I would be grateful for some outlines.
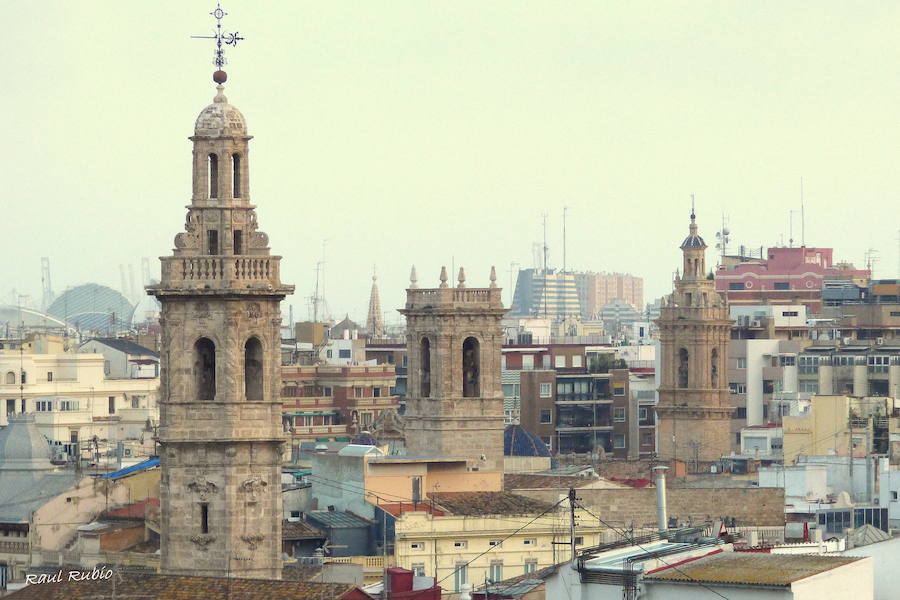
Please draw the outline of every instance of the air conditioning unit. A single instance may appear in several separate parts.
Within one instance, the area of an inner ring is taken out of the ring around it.
[[[879,345],[883,345],[884,343],[884,337],[877,337],[876,340],[876,344]]]

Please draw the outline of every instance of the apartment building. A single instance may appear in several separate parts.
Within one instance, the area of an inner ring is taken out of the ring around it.
[[[395,387],[395,373],[393,365],[386,364],[370,365],[294,365],[282,366],[282,418],[294,448],[307,441],[339,441],[349,442],[353,435],[369,428],[378,416],[386,410],[398,410],[399,404]]]

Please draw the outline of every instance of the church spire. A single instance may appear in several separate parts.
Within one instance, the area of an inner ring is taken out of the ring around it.
[[[372,285],[370,294],[369,307],[366,327],[369,337],[380,337],[385,336],[383,314],[380,302],[380,295],[377,283],[377,276],[373,271],[372,280]]]

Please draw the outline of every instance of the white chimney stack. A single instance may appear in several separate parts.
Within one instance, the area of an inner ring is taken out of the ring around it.
[[[655,481],[657,496],[657,507],[658,525],[659,533],[662,535],[666,533],[668,529],[668,522],[666,496],[666,472],[669,468],[665,466],[654,466],[655,476]]]

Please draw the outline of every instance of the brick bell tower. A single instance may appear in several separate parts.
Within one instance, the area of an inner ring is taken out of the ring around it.
[[[503,471],[503,443],[504,421],[503,398],[500,375],[503,334],[501,319],[505,312],[493,267],[488,288],[466,288],[463,268],[459,269],[458,284],[454,289],[448,286],[446,269],[442,267],[439,287],[435,289],[418,289],[414,268],[405,308],[398,311],[406,317],[409,379],[404,420],[407,454],[415,456],[467,457],[469,470]]]
[[[225,73],[217,70],[214,78],[218,84],[215,99],[197,117],[193,138],[193,193],[184,231],[176,235],[173,256],[162,257],[161,283],[147,288],[161,303],[161,395],[159,439],[161,466],[161,571],[172,574],[281,579],[282,519],[281,468],[284,441],[279,397],[281,301],[294,288],[279,281],[280,256],[270,255],[267,235],[258,230],[255,206],[250,203],[248,136],[244,117],[224,96]]]
[[[730,419],[734,409],[730,407],[726,360],[731,326],[726,300],[716,291],[712,274],[707,275],[705,267],[705,243],[698,233],[693,207],[688,237],[681,244],[683,259],[682,276],[676,275],[673,293],[666,298],[657,321],[661,346],[661,379],[659,389],[659,402],[656,410],[658,418],[658,455],[664,459],[714,461],[730,452]]]

